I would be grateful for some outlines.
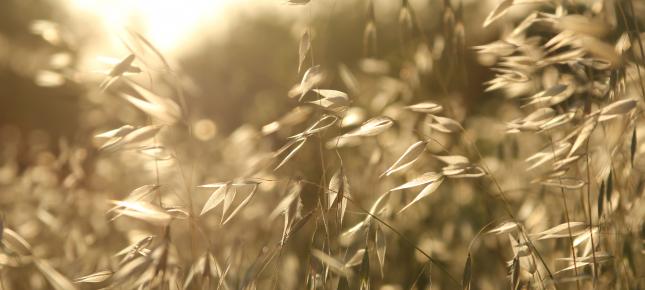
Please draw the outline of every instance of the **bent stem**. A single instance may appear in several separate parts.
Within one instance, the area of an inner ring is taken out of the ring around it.
[[[495,177],[490,169],[486,164],[484,160],[483,156],[478,148],[474,143],[470,141],[466,135],[465,129],[461,126],[461,135],[463,140],[475,151],[486,174],[491,180],[494,184],[503,202],[505,211],[512,221],[519,225],[519,222],[514,215],[511,210],[510,204],[501,186]],[[552,273],[541,254],[539,252],[526,232],[526,230],[520,225],[520,233],[526,240],[530,248],[532,253],[536,255],[547,272],[551,280],[556,281]]]
[[[399,237],[407,244],[412,247],[421,254],[425,257],[432,263],[436,265],[442,272],[447,275],[449,279],[457,285],[461,287],[461,283],[449,273],[450,272],[435,259],[413,242],[407,237],[391,225],[374,214],[371,213],[360,205],[360,204],[349,196],[342,194],[343,198],[345,198],[355,206],[360,212],[368,215],[372,218],[386,227],[394,233]],[[313,182],[303,179],[302,182],[318,187],[318,183]]]

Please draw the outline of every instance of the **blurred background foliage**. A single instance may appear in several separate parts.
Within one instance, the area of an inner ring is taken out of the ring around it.
[[[365,56],[362,37],[367,13],[367,4],[359,2],[337,3],[312,3],[312,8],[305,8],[267,1],[243,1],[234,5],[219,7],[214,3],[211,8],[224,10],[223,15],[186,27],[185,35],[200,34],[187,40],[169,38],[178,42],[168,46],[165,52],[178,62],[197,90],[192,99],[205,114],[217,121],[218,127],[227,132],[248,121],[258,125],[267,123],[285,111],[288,99],[282,97],[287,89],[300,78],[295,71],[298,61],[297,42],[307,23],[322,28],[316,34],[316,63],[330,67],[343,63],[355,66],[358,60]],[[45,129],[59,135],[71,136],[77,127],[69,123],[73,118],[57,118],[77,110],[78,98],[86,89],[73,82],[65,82],[58,86],[43,88],[34,82],[39,71],[51,68],[52,55],[58,53],[70,53],[72,65],[82,73],[88,73],[87,60],[98,55],[125,51],[113,34],[126,27],[101,23],[101,11],[87,11],[74,9],[75,1],[11,1],[2,2],[2,73],[5,90],[4,96],[15,95],[15,98],[3,97],[3,122],[24,126],[30,129]],[[398,19],[398,4],[377,2],[378,57],[390,61],[394,72],[400,67],[407,53],[402,46],[403,37]],[[456,61],[463,62],[469,74],[462,74],[446,84],[449,93],[459,94],[464,100],[462,105],[466,107],[477,102],[491,100],[482,96],[483,81],[491,74],[476,63],[473,51],[469,49]],[[483,43],[495,36],[490,31],[484,31],[479,24],[485,15],[476,11],[487,6],[485,2],[473,1],[465,3],[460,13],[465,13],[465,18],[473,20],[464,23],[471,34],[466,38],[467,46]],[[439,33],[442,20],[441,9],[431,9],[432,5],[440,7],[441,3],[412,2],[419,8],[418,14],[428,38]],[[61,26],[63,40],[48,41],[33,32],[33,23],[37,20],[46,20]],[[126,23],[145,32],[147,26],[160,24],[145,18],[147,14],[154,14],[154,9],[142,14],[133,13]],[[428,94],[445,95],[437,87]],[[93,42],[106,45],[108,49],[97,49]],[[172,26],[173,18],[168,18],[163,25]],[[216,29],[216,33],[211,32],[210,26],[225,26]],[[190,13],[190,2],[185,4]]]

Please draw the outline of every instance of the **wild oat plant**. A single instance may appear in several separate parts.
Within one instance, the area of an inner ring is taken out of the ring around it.
[[[436,20],[430,26],[410,2],[402,0],[396,21],[378,19],[373,1],[357,3],[364,8],[363,58],[347,64],[318,63],[319,35],[326,32],[328,22],[306,21],[296,50],[298,82],[284,95],[292,106],[278,119],[261,127],[245,124],[226,137],[214,134],[213,123],[198,121],[186,74],[137,31],[128,31],[122,39],[129,52],[98,81],[73,79],[87,88],[88,99],[82,109],[102,112],[113,120],[102,124],[83,124],[83,133],[96,139],[91,145],[63,140],[49,147],[40,134],[28,134],[9,127],[2,130],[0,287],[11,289],[644,289],[644,148],[638,141],[645,131],[642,115],[645,92],[642,25],[645,5],[637,0],[574,1],[500,0],[482,23],[485,29],[498,28],[499,38],[490,43],[468,47],[464,10],[476,4],[427,1]],[[488,101],[478,98],[486,108],[477,113],[464,109],[463,86],[479,86],[468,81],[467,57],[474,54],[495,75],[484,83]],[[379,38],[384,23],[398,23],[399,48],[396,53],[383,52]],[[311,1],[288,1],[302,12],[325,8]],[[118,122],[129,111],[131,123]],[[73,81],[65,69],[59,75]]]

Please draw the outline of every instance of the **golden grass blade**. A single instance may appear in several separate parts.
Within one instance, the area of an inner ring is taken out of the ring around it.
[[[360,290],[369,290],[370,288],[370,267],[369,256],[367,249],[367,244],[365,248],[365,253],[363,257],[359,271]]]
[[[462,289],[466,290],[470,290],[471,289],[472,271],[472,263],[471,254],[469,253],[465,264],[463,273],[462,282]]]
[[[237,195],[237,188],[233,187],[225,191],[223,197],[223,202],[221,220],[223,224],[223,222],[234,200]]]
[[[411,166],[414,162],[418,160],[423,152],[425,152],[427,143],[426,141],[418,141],[410,146],[395,162],[379,177],[388,176],[392,174],[399,171],[404,170]]]
[[[119,256],[129,254],[134,254],[149,246],[151,244],[154,237],[152,236],[147,236],[140,239],[136,242],[126,247],[116,254],[115,255],[115,256]],[[123,260],[129,260],[129,258],[125,257],[127,258]]]
[[[399,214],[407,209],[411,206],[416,203],[420,200],[428,196],[439,188],[444,178],[442,176],[437,179],[426,186],[411,202],[406,205],[398,212]]]
[[[296,125],[305,121],[313,109],[309,107],[296,107],[291,111],[286,114],[277,121],[272,122],[262,127],[262,134],[267,135],[274,133],[283,128]]]
[[[600,114],[603,116],[624,115],[630,113],[637,105],[637,100],[633,99],[623,99],[625,100],[620,100],[612,103],[606,106],[600,110]]]
[[[341,170],[336,171],[332,177],[329,183],[329,187],[327,191],[328,193],[328,209],[330,209],[333,205],[338,204],[339,200],[343,198],[344,193],[346,184],[346,178],[342,174],[342,168]]]
[[[433,114],[441,112],[444,108],[440,105],[436,104],[432,102],[423,102],[408,106],[406,108],[412,111],[422,113]]]
[[[148,140],[155,137],[163,127],[162,125],[151,125],[136,129],[126,135],[123,139],[123,144],[129,144],[141,142]]]
[[[30,244],[21,236],[17,233],[9,228],[3,227],[2,236],[1,234],[2,240],[2,245],[3,245],[19,255],[24,256],[28,256],[32,254],[32,248]]]
[[[489,14],[484,22],[483,27],[487,27],[488,26],[493,22],[502,17],[513,4],[514,0],[501,0],[497,5]]]
[[[358,250],[357,250],[345,264],[345,267],[350,268],[350,267],[354,267],[360,265],[366,252],[365,253],[365,249],[360,249]]]
[[[376,252],[379,263],[381,275],[384,277],[384,270],[386,250],[387,248],[386,241],[386,237],[384,232],[380,225],[377,224],[375,231],[375,240]]]
[[[289,146],[285,148],[278,151],[282,151],[286,150],[292,146],[294,146],[293,148],[282,160],[274,169],[274,171],[278,170],[280,168],[288,161],[300,150],[307,140],[307,138],[302,138],[298,139],[295,139],[291,141],[287,144]]]
[[[359,137],[374,136],[382,133],[393,125],[393,121],[390,117],[376,117],[369,120],[365,122],[358,128],[343,135],[342,138],[353,137]]]
[[[597,122],[595,118],[591,118],[589,119],[588,119],[580,130],[573,145],[572,146],[567,157],[571,157],[579,149],[585,144],[595,128],[596,128]]]
[[[170,71],[170,67],[169,63],[158,48],[154,46],[151,42],[142,35],[134,30],[128,29],[128,33],[136,40],[141,43],[142,43],[156,55],[162,63],[165,69]],[[145,54],[145,51],[142,51],[141,54]]]
[[[120,77],[124,74],[130,72],[137,71],[141,70],[131,65],[136,58],[134,54],[131,54],[125,58],[117,64],[109,71],[108,76],[99,86],[100,90],[105,90],[112,84]]]
[[[520,258],[516,256],[513,260],[511,268],[511,289],[514,290],[518,290],[520,285],[519,274],[520,276]]]
[[[405,183],[390,190],[390,191],[394,191],[399,190],[411,188],[437,181],[443,177],[443,175],[439,173],[433,172],[427,172],[417,177],[412,180]]]
[[[349,277],[353,275],[351,269],[347,268],[344,263],[340,262],[338,259],[334,258],[323,252],[317,249],[312,249],[311,253],[315,257],[328,267],[331,271],[343,277]]]
[[[559,178],[554,178],[545,180],[541,182],[542,185],[552,187],[556,187],[573,190],[582,188],[585,184],[585,182],[579,178],[569,177],[561,178],[563,177],[557,177]]]
[[[144,200],[149,197],[150,194],[160,188],[160,186],[156,184],[150,184],[148,185],[144,185],[139,187],[135,189],[129,193],[126,199],[129,200],[136,201],[140,200]]]
[[[349,91],[354,94],[358,94],[360,91],[360,86],[358,81],[355,76],[345,64],[339,64],[339,75],[341,79]]]
[[[432,128],[440,132],[445,133],[451,133],[463,131],[463,127],[456,121],[452,119],[444,117],[432,115],[432,117],[436,123],[429,123],[428,125]]]
[[[291,188],[288,194],[282,199],[271,213],[269,216],[269,219],[272,220],[276,218],[279,215],[286,212],[294,201],[299,197],[302,187],[299,183]]]
[[[570,222],[568,223],[564,223],[551,228],[546,230],[532,235],[538,237],[537,239],[539,240],[555,238],[560,238],[569,237],[569,229],[575,237],[576,236],[583,233],[587,226],[584,222]]]
[[[291,98],[299,97],[297,101],[302,101],[305,95],[312,89],[320,85],[325,78],[325,75],[319,65],[315,65],[317,66],[310,67],[304,74],[300,84],[296,86],[289,92],[288,96]]]
[[[101,271],[94,273],[74,279],[74,283],[100,283],[105,281],[110,278],[113,274],[113,272],[111,271]]]
[[[288,139],[299,139],[306,138],[310,136],[323,131],[334,125],[338,119],[338,117],[331,115],[324,115],[321,119],[317,121],[308,128],[303,132],[290,137]]]
[[[162,208],[148,202],[140,201],[112,201],[116,205],[116,209],[114,211],[120,215],[124,215],[130,217],[144,221],[157,225],[167,225],[173,217],[169,214]]]
[[[320,95],[323,98],[308,102],[313,105],[319,106],[325,109],[330,110],[336,112],[340,112],[346,110],[350,103],[347,93],[335,90],[321,89],[313,89],[313,91]]]
[[[130,125],[125,125],[115,129],[100,133],[94,136],[96,138],[111,138],[122,137],[133,131],[136,128]]]
[[[211,194],[201,210],[200,215],[203,215],[219,205],[224,199],[228,190],[230,189],[230,185],[226,184],[226,185],[221,186]]]
[[[498,235],[501,234],[505,234],[513,232],[517,230],[518,228],[518,224],[514,222],[505,222],[494,228],[486,233]]]
[[[258,187],[258,185],[254,185],[247,197],[235,208],[225,220],[223,220],[222,224],[226,224],[229,221],[243,208],[248,204],[253,197],[257,191]]]
[[[53,267],[45,260],[40,259],[36,259],[34,262],[36,266],[43,275],[55,290],[73,290],[77,288],[64,276]]]
[[[299,54],[298,69],[298,73],[300,73],[302,66],[311,47],[311,37],[309,31],[305,31],[301,37],[299,47]]]

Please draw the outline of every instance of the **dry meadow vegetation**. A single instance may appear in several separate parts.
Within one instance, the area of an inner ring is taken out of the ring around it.
[[[172,59],[137,29],[126,29],[119,38],[124,50],[99,79],[79,70],[84,38],[62,21],[31,19],[24,29],[48,48],[37,51],[43,64],[27,74],[44,93],[62,85],[80,98],[43,109],[47,112],[66,109],[58,118],[77,119],[65,134],[21,126],[5,120],[0,125],[0,289],[362,289],[645,289],[645,147],[640,140],[645,134],[644,107],[645,89],[645,3],[639,0],[500,0],[481,2],[392,0],[383,14],[383,1],[276,0],[299,20],[285,24],[297,37],[281,39],[274,49],[265,42],[274,36],[235,42],[239,51],[253,45],[264,52],[255,60],[221,62],[227,72],[209,73],[209,61],[198,55],[188,60]],[[226,93],[256,94],[253,100],[222,102],[221,116],[209,115],[210,80]],[[336,59],[330,56],[351,43],[359,43],[359,50]],[[14,98],[10,80],[1,82],[0,94],[5,101]],[[468,37],[481,33],[495,36],[484,43],[473,43]],[[260,78],[274,87],[261,93],[253,92]],[[227,128],[217,122],[232,115],[240,120]],[[245,80],[231,77],[246,71],[263,75]],[[15,98],[1,113],[18,109]],[[13,52],[12,57],[30,58],[27,52]],[[0,46],[11,47],[10,37],[4,36]],[[345,42],[333,37],[334,33],[347,34]],[[186,64],[202,65],[201,70],[190,70]],[[32,102],[25,107],[44,110]],[[286,50],[289,62],[280,63]]]

